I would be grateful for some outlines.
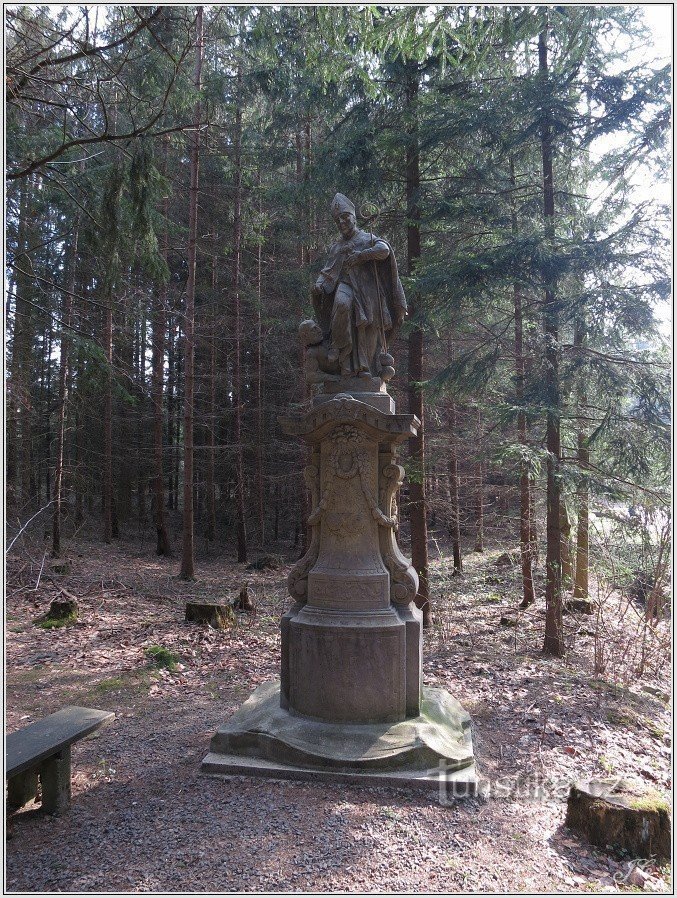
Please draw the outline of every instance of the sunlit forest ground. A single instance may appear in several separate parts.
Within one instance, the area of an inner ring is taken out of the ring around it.
[[[83,535],[70,545],[68,574],[54,574],[40,547],[27,544],[9,558],[8,569],[7,652],[8,727],[11,731],[70,703],[114,710],[116,721],[73,748],[73,805],[65,817],[49,819],[30,803],[10,821],[6,883],[11,891],[285,890],[291,891],[626,890],[630,860],[589,848],[563,826],[567,783],[589,776],[631,775],[663,791],[670,790],[669,621],[646,627],[642,608],[612,589],[599,587],[596,615],[565,615],[568,649],[565,661],[541,656],[544,602],[520,612],[519,567],[495,562],[516,546],[494,534],[484,552],[466,555],[464,575],[453,578],[446,546],[433,539],[432,588],[435,624],[425,634],[423,683],[448,688],[470,712],[483,796],[445,807],[434,797],[399,790],[200,776],[199,769],[213,732],[261,682],[279,675],[279,617],[289,605],[285,581],[294,554],[288,549],[270,559],[275,569],[254,570],[225,561],[220,550],[200,551],[198,580],[190,585],[177,579],[175,561],[155,558],[150,539],[131,538],[109,548]],[[233,628],[222,632],[183,621],[186,599],[230,600],[247,581],[257,601],[254,613],[240,613]],[[73,626],[46,630],[33,623],[56,596],[77,595],[81,615]],[[649,864],[651,890],[668,890],[668,870]],[[499,782],[510,794],[495,797]]]

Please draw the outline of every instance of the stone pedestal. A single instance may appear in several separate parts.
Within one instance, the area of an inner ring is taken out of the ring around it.
[[[309,550],[290,572],[288,584],[294,604],[281,621],[282,650],[280,683],[264,684],[214,737],[202,771],[209,773],[241,772],[282,776],[315,771],[338,777],[385,776],[394,781],[437,786],[437,769],[460,772],[471,786],[475,782],[469,717],[444,690],[426,690],[425,701],[421,683],[422,617],[414,602],[418,587],[417,574],[398,548],[396,493],[405,473],[396,460],[396,445],[416,433],[419,422],[413,415],[396,415],[390,395],[370,379],[359,392],[326,394],[315,398],[313,409],[301,418],[280,420],[285,433],[302,438],[312,449],[311,461],[303,473],[312,498]]]

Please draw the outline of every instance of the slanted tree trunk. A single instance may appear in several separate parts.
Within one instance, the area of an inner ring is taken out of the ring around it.
[[[66,288],[62,301],[62,317],[63,323],[61,335],[60,348],[55,458],[53,493],[52,544],[51,555],[56,558],[61,555],[61,517],[65,424],[66,414],[67,384],[71,341],[70,330],[72,325],[73,301],[75,292],[78,261],[79,213],[75,215],[70,250],[69,271]]]
[[[234,170],[235,177],[234,194],[233,229],[232,307],[234,338],[233,373],[233,397],[234,405],[233,428],[233,441],[235,449],[235,479],[237,558],[240,563],[247,561],[247,548],[245,514],[243,449],[242,442],[242,409],[243,403],[241,365],[241,299],[240,290],[242,227],[242,163],[241,152],[242,130],[242,69],[238,66],[237,75],[237,95],[234,132]]]
[[[562,575],[560,514],[561,496],[559,477],[559,467],[561,456],[560,428],[559,335],[559,307],[554,283],[551,278],[545,290],[544,304],[545,366],[545,387],[547,399],[546,446],[548,451],[547,470],[546,559],[546,609],[544,653],[562,657],[565,652],[562,615]],[[543,171],[544,227],[546,240],[552,242],[555,234],[552,129],[549,111],[545,108],[541,123],[541,150]],[[549,78],[547,48],[548,31],[547,8],[542,10],[544,23],[538,39],[539,71],[544,88]]]
[[[196,258],[199,172],[199,159],[201,107],[200,96],[203,53],[203,7],[198,7],[196,15],[196,57],[194,75],[194,82],[197,98],[194,109],[194,129],[191,135],[189,205],[188,265],[188,278],[186,288],[186,304],[184,334],[184,477],[183,504],[183,535],[180,577],[185,580],[194,580],[194,488],[193,465],[194,456],[193,439],[194,405],[194,348]]]
[[[409,412],[417,416],[421,423],[416,437],[410,439],[409,446],[413,471],[409,486],[410,499],[409,508],[411,539],[412,563],[419,576],[419,590],[416,600],[417,606],[423,610],[423,624],[425,628],[433,624],[429,595],[429,572],[426,511],[424,409],[420,384],[424,378],[424,343],[422,327],[416,321],[416,315],[419,311],[420,297],[415,295],[410,299],[411,311],[414,324],[409,336],[408,347]],[[418,117],[419,71],[416,62],[409,62],[406,92],[407,135],[406,162],[407,242],[408,275],[412,276],[421,257],[420,211],[420,167]]]

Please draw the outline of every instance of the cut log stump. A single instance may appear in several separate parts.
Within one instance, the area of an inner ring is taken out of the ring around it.
[[[188,602],[186,604],[185,618],[187,622],[206,624],[216,629],[227,629],[233,624],[235,617],[231,606],[227,604]]]
[[[565,825],[582,836],[593,845],[625,852],[634,858],[646,858],[650,857],[669,858],[671,846],[671,825],[668,802],[656,790],[624,780],[610,778],[575,783],[570,788]]]
[[[521,555],[518,549],[517,551],[504,552],[494,561],[495,565],[500,567],[502,566],[515,565],[519,563],[521,559]]]
[[[76,599],[67,598],[63,599],[56,599],[52,600],[47,616],[50,620],[57,620],[68,619],[73,620],[77,618],[78,612],[78,605]]]
[[[592,599],[580,597],[569,597],[564,600],[563,607],[564,613],[575,612],[590,615],[595,614],[595,604]]]
[[[69,559],[53,559],[50,565],[51,572],[54,574],[58,574],[63,575],[70,573],[71,564]]]
[[[251,612],[255,610],[255,602],[254,595],[251,589],[246,584],[241,587],[238,597],[233,602],[233,607],[237,610]]]
[[[35,620],[35,624],[44,628],[57,628],[63,626],[69,625],[77,621],[79,608],[76,599],[69,594],[67,597],[54,599],[50,604],[48,611]]]
[[[247,565],[247,570],[277,570],[284,566],[284,561],[280,556],[272,554],[266,554],[256,559]]]

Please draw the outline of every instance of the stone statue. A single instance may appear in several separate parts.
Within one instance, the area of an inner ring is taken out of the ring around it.
[[[386,350],[389,341],[407,313],[406,300],[392,249],[386,241],[357,228],[355,205],[346,197],[338,192],[332,201],[331,210],[342,237],[330,247],[327,261],[312,290],[313,306],[324,337],[329,341],[328,363],[337,362],[341,378],[358,376],[368,378],[390,379],[393,359]]]
[[[261,684],[234,716],[217,730],[201,769],[208,774],[241,773],[289,778],[320,778],[344,782],[442,789],[452,782],[464,795],[473,794],[477,784],[469,716],[447,691],[422,685],[422,615],[416,604],[419,582],[417,572],[397,545],[398,515],[396,496],[405,475],[397,460],[398,446],[415,435],[422,424],[415,415],[396,413],[394,400],[385,387],[396,371],[386,343],[406,313],[406,302],[392,250],[385,241],[357,229],[354,205],[339,193],[331,206],[341,234],[318,278],[313,296],[317,320],[304,320],[299,327],[306,381],[315,388],[303,412],[279,419],[283,433],[303,441],[309,451],[303,477],[311,499],[307,550],[287,575],[292,605],[281,619],[280,680]]]

